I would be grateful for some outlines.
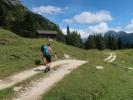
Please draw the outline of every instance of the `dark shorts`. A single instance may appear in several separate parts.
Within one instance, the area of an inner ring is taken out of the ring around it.
[[[51,55],[46,55],[44,56],[48,62],[51,62]]]

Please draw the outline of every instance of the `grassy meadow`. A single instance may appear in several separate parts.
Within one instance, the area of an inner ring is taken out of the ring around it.
[[[103,51],[93,50],[88,50],[88,51],[74,47],[63,44],[55,41],[54,41],[52,42],[51,42],[54,53],[59,59],[63,59],[63,55],[64,53],[68,54],[73,58],[74,58],[87,61],[89,62],[81,66],[68,75],[62,80],[53,86],[50,91],[49,90],[46,94],[42,95],[42,100],[133,100],[133,70],[129,70],[126,68],[130,67],[133,67],[133,49],[125,50],[112,51],[108,50]],[[10,75],[23,70],[31,68],[36,66],[34,63],[35,59],[41,59],[41,53],[40,46],[47,40],[41,39],[31,39],[23,38],[18,36],[13,33],[6,30],[0,29],[0,79],[2,79]],[[0,100],[10,100],[10,98],[14,93],[13,89],[14,85],[13,87],[5,89],[0,91]],[[115,61],[111,63],[105,62],[104,59],[109,56],[110,51],[111,52],[115,52],[117,56]],[[32,78],[23,82],[22,84],[28,84],[29,80],[32,80],[36,78],[32,76]],[[103,66],[104,68],[105,69],[101,70],[96,69],[96,66]]]
[[[42,45],[47,42],[47,40],[41,39],[29,39],[20,37],[13,33],[6,30],[0,29],[0,79],[2,79],[10,75],[23,70],[31,68],[36,66],[34,62],[35,62],[36,59],[40,59],[40,61],[42,57],[41,48],[40,50],[41,45]],[[85,50],[79,49],[76,48],[71,46],[67,46],[61,43],[55,41],[51,42],[51,43],[53,50],[54,54],[60,59],[64,59],[63,58],[64,53],[70,54],[74,57],[80,58],[84,58],[82,57],[84,56],[81,54],[85,52]],[[78,52],[83,52],[81,53]]]
[[[133,50],[123,50],[121,51],[115,51],[115,52],[117,56],[116,60],[112,63],[108,63],[102,60],[104,59],[104,58],[102,54],[106,54],[104,53],[108,51],[106,51],[98,52],[100,51],[89,52],[88,50],[88,55],[85,55],[88,60],[88,63],[84,65],[83,65],[67,76],[60,82],[53,87],[48,93],[44,94],[42,100],[133,100],[133,70],[127,70],[128,67],[133,67]],[[96,69],[97,64],[98,65],[105,67],[103,68],[105,69],[101,70]]]

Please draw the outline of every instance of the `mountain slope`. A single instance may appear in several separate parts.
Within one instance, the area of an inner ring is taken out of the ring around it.
[[[54,30],[59,31],[59,27],[55,24],[46,18],[40,15],[33,13],[25,7],[23,6],[19,0],[1,0],[0,3],[0,26],[13,31],[14,32],[22,36],[27,37],[36,37],[36,30],[44,29],[45,30]]]
[[[128,44],[126,43],[130,43],[133,44],[133,33],[127,33],[123,31],[117,32],[113,31],[109,31],[105,33],[105,37],[108,37],[109,35],[114,36],[117,38],[119,38],[120,37],[123,43]]]
[[[40,39],[24,38],[17,35],[11,32],[6,30],[0,29],[0,59],[1,57],[0,64],[0,79],[8,76],[16,72],[17,72],[37,66],[35,64],[35,60],[39,60],[38,59],[42,60],[42,55],[40,47],[45,43],[47,43],[47,40],[45,39]],[[80,59],[84,57],[84,54],[86,51],[82,49],[70,46],[68,46],[64,44],[54,41],[52,42],[51,43],[51,47],[52,45],[54,55],[55,55],[60,59],[62,59],[64,57],[64,53],[67,54],[71,55],[71,57],[77,57],[75,58]],[[53,59],[54,61],[54,56]]]
[[[88,61],[88,63],[80,67],[73,72],[69,75],[65,77],[64,78],[63,80],[54,86],[52,88],[48,93],[44,94],[44,96],[42,100],[50,99],[51,100],[59,100],[66,99],[77,100],[81,100],[85,99],[88,100],[88,98],[92,99],[105,100],[117,100],[121,98],[124,100],[132,100],[132,96],[133,92],[132,90],[133,84],[132,85],[133,81],[132,78],[133,74],[131,70],[128,70],[129,66],[131,68],[133,64],[133,52],[131,48],[131,50],[109,51],[103,51],[91,50],[85,51],[85,50],[66,45],[55,41],[51,42],[54,53],[59,57],[57,58],[62,59],[64,53],[68,54],[77,59]],[[41,55],[40,46],[47,40],[41,39],[31,39],[23,38],[9,31],[4,30],[0,29],[0,78],[1,80],[6,77],[17,72],[25,70],[34,67],[34,60],[37,59],[41,59]],[[37,81],[38,77],[42,79],[41,74],[44,78],[46,74],[41,73],[39,76],[35,76],[28,80],[24,82],[10,88],[8,88],[2,91],[0,91],[0,98],[3,100],[11,100],[12,95],[15,95],[14,88],[15,87],[28,85],[29,87],[30,82],[33,82],[33,80]],[[108,57],[108,53],[113,52],[114,52],[117,56],[116,60],[112,63],[108,63],[103,60],[107,57]],[[99,69],[101,70],[96,69],[96,66],[103,66],[104,69]],[[68,69],[71,70],[73,69]],[[4,99],[7,98],[9,99]]]

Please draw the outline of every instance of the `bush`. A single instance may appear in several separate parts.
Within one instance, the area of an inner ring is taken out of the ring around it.
[[[36,59],[35,61],[35,65],[41,65],[41,60],[40,59]]]

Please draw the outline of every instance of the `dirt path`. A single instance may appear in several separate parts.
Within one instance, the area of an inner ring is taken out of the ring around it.
[[[66,63],[67,64],[62,65],[55,71],[51,73],[46,77],[37,82],[36,82],[31,86],[30,87],[32,88],[30,88],[26,91],[20,95],[16,98],[13,98],[13,100],[38,100],[40,99],[42,94],[48,91],[51,87],[52,86],[56,83],[62,79],[63,79],[63,77],[73,71],[74,69],[83,64],[87,62],[84,61],[74,60],[70,60],[66,61],[62,61]]]
[[[9,87],[15,84],[28,78],[34,75],[35,75],[41,71],[37,71],[37,70],[41,70],[45,68],[44,66],[39,66],[39,67],[24,71],[11,76],[5,79],[0,81],[0,90],[4,89],[5,88]],[[51,65],[51,67],[56,67],[54,66],[65,64],[70,62],[74,60],[60,60],[53,62]]]
[[[110,55],[105,59],[103,60],[108,62],[112,62],[116,59],[117,55],[116,57],[115,53],[110,53]]]
[[[105,59],[103,60],[106,61],[107,61],[111,59],[113,55],[113,53],[109,53],[111,54]]]
[[[112,58],[113,59],[111,59],[107,62],[112,62],[116,59],[116,55],[114,54]]]

